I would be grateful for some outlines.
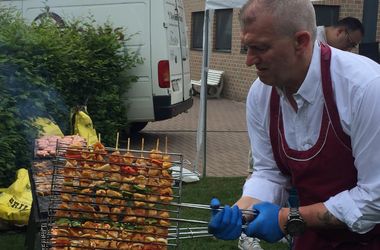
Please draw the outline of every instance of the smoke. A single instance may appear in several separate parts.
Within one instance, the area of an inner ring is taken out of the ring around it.
[[[3,94],[5,94],[4,98],[8,98],[17,116],[16,118],[26,123],[30,120],[37,117],[45,117],[56,121],[60,125],[61,130],[66,131],[69,127],[69,110],[63,99],[61,97],[58,92],[43,79],[29,72],[28,72],[19,65],[8,63],[0,63],[0,84]]]

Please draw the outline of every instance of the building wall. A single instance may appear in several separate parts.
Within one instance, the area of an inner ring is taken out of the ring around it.
[[[231,52],[220,52],[212,51],[210,57],[209,68],[213,69],[222,70],[225,72],[224,79],[224,88],[222,93],[223,97],[238,101],[244,101],[252,82],[258,76],[256,76],[254,67],[247,67],[245,64],[245,54],[240,51],[241,47],[240,42],[240,27],[238,17],[239,9],[234,9],[233,12],[232,35],[232,45]],[[352,16],[362,20],[362,12],[363,0],[322,0],[314,2],[315,5],[339,5],[340,7],[339,19],[348,16]],[[191,12],[204,11],[205,0],[183,0],[186,14],[186,19],[188,30],[188,36],[190,42],[191,40]],[[191,79],[200,80],[202,60],[202,51],[190,49],[190,57]],[[377,27],[378,27],[376,39],[380,42],[380,14],[379,12]],[[214,37],[213,33],[214,29],[211,29],[211,45],[213,49]],[[357,50],[352,51],[357,53]]]

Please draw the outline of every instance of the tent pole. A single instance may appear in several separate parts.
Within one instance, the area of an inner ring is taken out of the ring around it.
[[[202,86],[203,88],[201,92],[203,100],[203,111],[204,109],[203,116],[203,133],[202,140],[203,138],[202,147],[203,154],[202,157],[203,160],[202,165],[203,166],[202,173],[202,178],[206,177],[207,155],[206,147],[207,139],[206,141],[207,133],[207,76],[209,65],[209,36],[210,10],[206,9],[205,14],[205,25],[204,40],[203,55],[204,53],[203,60],[203,65],[202,70],[203,68],[202,77]]]

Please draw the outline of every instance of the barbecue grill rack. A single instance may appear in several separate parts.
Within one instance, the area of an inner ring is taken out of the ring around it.
[[[33,205],[36,210],[38,217],[45,218],[47,217],[48,207],[50,198],[49,197],[51,193],[51,188],[53,168],[54,164],[52,159],[35,159],[32,164],[31,168],[29,168],[29,176],[31,187],[33,199]]]
[[[39,216],[38,220],[42,219],[43,220],[46,218],[48,209],[49,201],[49,197],[51,193],[51,187],[52,179],[53,167],[55,163],[57,151],[63,153],[63,150],[58,151],[57,148],[58,143],[62,147],[69,147],[73,142],[78,143],[83,146],[87,145],[86,144],[85,140],[78,136],[67,136],[63,137],[57,136],[45,136],[35,140],[34,143],[34,149],[32,166],[28,169],[29,171],[29,177],[32,189],[33,203],[34,208]]]
[[[78,146],[74,147],[58,144],[51,181],[51,192],[48,211],[47,222],[41,224],[41,237],[42,249],[178,249],[180,239],[207,237],[211,236],[207,231],[207,221],[182,219],[180,216],[182,207],[201,208],[207,208],[203,205],[181,203],[183,158],[181,154],[161,152],[157,150],[148,151],[105,148],[99,144],[92,147]],[[179,174],[173,177],[170,166],[180,166]],[[180,228],[181,222],[197,226]]]

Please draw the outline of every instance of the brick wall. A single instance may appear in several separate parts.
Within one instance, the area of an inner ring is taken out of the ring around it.
[[[232,34],[232,45],[231,52],[220,52],[212,51],[210,57],[209,68],[225,71],[225,83],[222,95],[226,98],[238,101],[245,101],[247,93],[253,80],[257,77],[254,72],[254,68],[247,67],[245,64],[245,54],[241,53],[240,49],[240,27],[238,19],[238,9],[234,9],[233,13]],[[336,5],[340,5],[340,14],[339,19],[348,16],[352,16],[362,20],[362,12],[363,0],[323,0],[321,1],[317,1],[313,4]],[[191,40],[191,12],[203,11],[205,2],[204,0],[183,0],[186,14],[186,20],[188,27],[188,36],[190,42]],[[200,79],[202,60],[202,51],[192,50],[190,52],[190,61],[191,79],[197,80]],[[380,41],[380,14],[379,12],[378,21],[377,41]],[[214,29],[211,30],[211,45],[213,49],[214,37],[213,33]]]

